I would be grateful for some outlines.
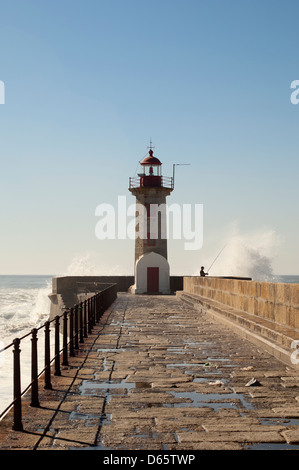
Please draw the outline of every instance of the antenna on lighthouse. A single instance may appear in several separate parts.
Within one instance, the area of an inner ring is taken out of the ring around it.
[[[187,163],[189,164],[173,164],[173,183],[174,185],[175,173],[175,166],[188,166],[192,164]]]

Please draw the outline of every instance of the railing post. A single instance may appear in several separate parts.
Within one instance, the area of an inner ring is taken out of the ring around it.
[[[80,322],[79,328],[80,334],[80,343],[84,343],[83,334],[83,306],[82,301],[79,305],[79,306]]]
[[[99,320],[98,301],[98,296],[97,293],[94,297],[95,311],[95,319],[97,323]]]
[[[90,317],[90,325],[92,331],[94,325],[93,318],[93,304],[91,296],[88,300],[89,300],[89,309],[90,315],[89,313]]]
[[[100,293],[98,293],[97,300],[99,312],[99,321],[101,317],[103,312],[102,306],[101,297]]]
[[[55,370],[54,375],[59,376],[61,375],[60,364],[60,356],[59,337],[59,316],[56,316],[55,319]]]
[[[51,363],[50,356],[50,323],[48,320],[45,324],[45,349],[44,353],[45,359],[44,357],[45,363],[45,383],[44,388],[47,389],[51,390],[52,389],[51,380],[51,376],[50,361]]]
[[[87,322],[87,303],[86,299],[83,303],[84,307],[84,337],[87,338],[88,336],[87,325],[88,327]]]
[[[97,308],[97,315],[98,321],[99,321],[102,315],[103,311],[101,297],[101,293],[98,293],[97,296],[96,300]]]
[[[73,357],[75,356],[74,347],[74,312],[72,307],[70,310],[70,356]]]
[[[35,327],[31,332],[32,335],[31,340],[31,401],[30,406],[34,407],[38,407],[40,406],[38,396],[38,362],[37,343],[38,339],[37,338],[37,330]]]
[[[63,315],[63,360],[62,365],[67,366],[68,364],[68,359],[67,342],[67,323],[68,323],[67,319],[68,313],[65,311]]]
[[[91,300],[89,297],[87,300],[88,317],[88,333],[91,333],[92,331],[92,319],[91,304]]]
[[[92,304],[92,308],[93,326],[97,325],[96,324],[96,320],[95,305],[95,297],[93,297],[91,298]]]
[[[75,322],[75,342],[74,347],[75,349],[79,349],[78,332],[78,309],[77,305],[74,306]]]
[[[23,431],[22,418],[21,393],[21,380],[20,357],[20,340],[21,339],[17,338],[13,340],[14,348],[13,352],[14,358],[14,379],[13,377],[14,383],[14,416],[12,429],[18,431]]]

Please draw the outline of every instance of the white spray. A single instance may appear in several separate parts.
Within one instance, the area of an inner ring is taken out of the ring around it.
[[[211,268],[209,274],[213,276],[224,276],[249,277],[254,280],[267,281],[275,281],[276,278],[273,272],[272,264],[275,254],[275,249],[279,242],[278,238],[275,232],[271,230],[259,231],[244,235],[240,234],[234,229],[233,233],[225,238],[222,248],[217,254],[216,258],[210,260],[210,264]]]

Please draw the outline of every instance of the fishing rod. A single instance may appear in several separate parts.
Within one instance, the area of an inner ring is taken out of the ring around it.
[[[208,271],[209,272],[211,268],[220,255],[227,245],[226,243],[217,255],[216,257],[209,268]]]

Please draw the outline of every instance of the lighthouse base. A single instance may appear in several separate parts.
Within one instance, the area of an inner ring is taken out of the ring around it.
[[[164,257],[154,252],[144,253],[137,261],[135,268],[135,284],[129,288],[132,294],[170,294],[170,288],[169,263]]]

